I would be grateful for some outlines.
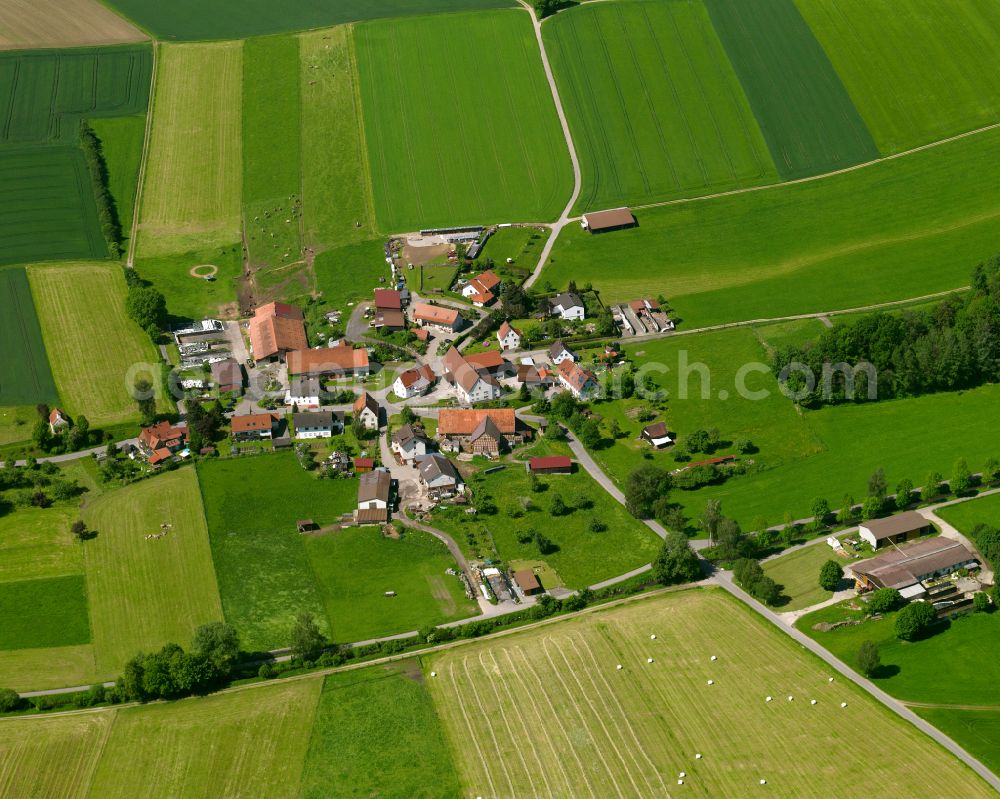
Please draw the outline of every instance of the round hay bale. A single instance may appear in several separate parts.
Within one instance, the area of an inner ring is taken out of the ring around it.
[[[710,679],[707,681],[707,685],[711,686],[714,685],[714,680]]]
[[[702,754],[700,753],[696,753],[695,757],[696,759],[700,759],[702,758]]]
[[[810,702],[811,705],[815,705],[817,704],[817,700],[813,699]]]
[[[650,664],[654,662],[652,657],[648,657],[646,662]]]

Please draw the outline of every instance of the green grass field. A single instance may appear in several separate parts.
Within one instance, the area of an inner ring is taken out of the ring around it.
[[[557,16],[542,29],[584,171],[584,185],[576,206],[579,212],[627,203],[652,202],[777,181],[778,176],[755,118],[702,3],[651,3],[643,1],[588,5]]]
[[[970,535],[978,524],[987,524],[993,526],[1000,526],[1000,495],[990,495],[973,500],[942,508],[935,513],[954,526],[966,535]]]
[[[82,645],[0,651],[0,685],[20,691],[57,689],[71,686],[92,684],[97,677],[94,645]]]
[[[90,795],[90,784],[103,748],[115,719],[115,714],[106,712],[57,718],[4,721],[0,738],[0,795],[22,799],[47,799],[57,796],[67,799],[84,799]]]
[[[933,0],[904,6],[884,0],[797,0],[797,5],[832,61],[881,151],[888,154],[1000,121],[1000,77],[992,67],[990,55],[1000,44],[1000,8],[985,0]]]
[[[414,660],[332,675],[325,680],[317,709],[302,781],[302,799],[323,799],[334,794],[341,799],[416,799],[455,797],[462,795],[446,738],[419,665]],[[392,746],[371,746],[390,729]]]
[[[669,430],[682,439],[693,430],[717,428],[723,441],[733,442],[748,438],[759,451],[753,455],[755,462],[772,467],[793,462],[821,451],[822,445],[808,425],[784,396],[779,393],[777,382],[770,373],[750,372],[744,378],[748,392],[768,391],[768,395],[760,399],[745,398],[738,390],[738,375],[745,365],[766,362],[766,355],[750,328],[737,329],[642,343],[626,350],[639,371],[662,390],[669,392],[666,410],[656,420],[666,422]],[[624,434],[612,444],[608,437],[594,454],[609,475],[622,484],[632,469],[644,462],[652,462],[670,469],[677,468],[669,449],[655,451],[638,437],[645,424],[636,418],[635,411],[648,404],[640,399],[596,403],[593,409],[604,418],[604,433],[614,419]],[[701,493],[675,492],[679,500],[692,501]],[[697,364],[707,367],[706,379],[702,381]],[[687,379],[683,378],[685,362],[691,370]],[[716,454],[726,454],[734,450],[726,446]],[[695,460],[708,456],[694,455]]]
[[[126,316],[124,308],[126,287],[118,265],[70,263],[65,265],[31,266],[27,271],[56,385],[64,399],[63,408],[71,415],[85,414],[93,427],[137,419],[138,412],[131,392],[130,368],[139,364],[151,364],[158,371],[159,357],[147,335]]]
[[[787,180],[834,170],[877,158],[880,154],[870,133],[827,55],[792,0],[762,0],[751,6],[732,0],[704,0],[713,24],[746,94],[780,175]]]
[[[93,192],[81,150],[70,147],[33,146],[20,148],[0,147],[0,207],[18,210],[4,215],[0,221],[0,264],[19,263],[37,259],[100,258],[107,256],[107,247],[99,226]]]
[[[1000,711],[993,710],[987,711],[914,708],[915,712],[954,739],[995,773],[1000,771],[1000,754],[995,742],[1000,739]]]
[[[819,587],[818,578],[820,570],[826,561],[833,560],[846,565],[846,561],[841,561],[824,542],[804,547],[763,564],[765,574],[782,586],[782,595],[789,600],[780,606],[781,611],[793,611],[808,607],[830,599],[834,594]]]
[[[465,796],[588,795],[676,796],[691,791],[700,796],[747,796],[760,792],[789,797],[833,796],[848,792],[863,779],[875,795],[892,797],[921,794],[931,767],[936,780],[965,795],[991,796],[989,787],[945,751],[841,678],[828,683],[831,670],[721,591],[695,590],[582,616],[572,621],[434,655],[423,667],[438,673],[427,681],[453,746]],[[875,758],[857,743],[857,729],[886,745],[893,757]],[[679,771],[686,771],[683,788],[675,785]],[[777,695],[780,701],[765,703],[766,695]]]
[[[250,262],[258,271],[258,283],[266,277],[279,280],[290,271],[289,265],[301,261],[300,212],[296,205],[301,199],[301,115],[299,65],[299,40],[294,37],[264,37],[244,42],[242,91],[243,203],[242,211]]]
[[[141,203],[138,255],[144,256],[168,255],[229,245],[239,242],[242,172],[241,120],[243,60],[241,41],[221,44],[160,45],[153,125]]]
[[[26,272],[19,268],[0,269],[0,376],[0,405],[21,405],[43,402],[54,403],[58,401],[57,391],[49,365],[39,323]],[[24,437],[31,436],[28,429]]]
[[[175,40],[229,39],[315,28],[368,19],[449,12],[468,9],[486,9],[512,6],[512,0],[337,0],[336,4],[323,0],[305,0],[290,7],[278,7],[268,0],[248,0],[236,8],[225,0],[175,0],[168,8],[152,0],[112,0],[111,6],[161,39]]]
[[[82,575],[66,576],[0,583],[0,649],[10,650],[83,645],[90,642],[85,581]]]
[[[448,568],[455,569],[455,562],[444,544],[425,533],[406,530],[400,540],[387,539],[377,528],[354,528],[319,536],[305,538],[305,547],[330,624],[333,641],[351,642],[419,629],[428,625],[478,615],[478,606],[466,598],[459,579],[445,573]],[[385,597],[385,591],[396,591],[397,597]]]
[[[378,279],[390,275],[385,260],[382,239],[341,246],[318,253],[314,263],[314,270],[317,288],[331,306],[345,310],[348,302],[371,298],[373,288],[379,286]]]
[[[665,294],[687,327],[853,307],[914,297],[967,285],[974,265],[997,251],[994,234],[1000,204],[986,188],[1000,180],[1000,131],[993,131],[856,171],[803,184],[778,186],[744,194],[639,211],[639,228],[594,237],[572,225],[560,237],[542,277],[563,288],[569,280],[594,283],[605,303]],[[858,197],[865,197],[866,213],[858,214]]]
[[[223,619],[195,471],[189,467],[107,493],[88,504],[83,517],[97,536],[84,545],[92,627],[99,675],[113,675],[139,650],[149,651],[171,641],[187,647],[196,626]],[[161,539],[147,540],[144,536],[160,533],[163,523],[173,525]]]
[[[143,278],[152,282],[165,296],[169,313],[177,317],[193,319],[221,316],[231,318],[239,315],[236,303],[238,282],[242,273],[242,247],[236,244],[226,246],[174,255],[136,258],[135,268]],[[210,282],[192,276],[190,272],[193,267],[207,264],[215,265],[218,269],[214,281]]]
[[[318,678],[245,692],[161,705],[120,710],[100,757],[89,795],[109,799],[131,799],[138,796],[160,799],[183,796],[266,796],[278,799],[296,799],[321,682]]]
[[[31,580],[50,577],[58,577],[83,573],[82,546],[73,537],[69,529],[77,514],[72,507],[56,506],[48,509],[24,508],[0,517],[0,583],[17,580]]]
[[[350,25],[304,34],[299,37],[301,113],[301,143],[303,163],[309,166],[302,171],[303,235],[309,247],[317,249],[355,243],[374,238],[377,233],[370,175],[367,160],[354,34]]]
[[[528,15],[519,10],[416,18],[358,25],[355,31],[366,139],[374,190],[377,225],[383,230],[399,232],[427,227],[514,221],[545,221],[558,216],[571,192],[570,165]],[[472,69],[467,53],[476,53]]]
[[[296,520],[310,518],[323,527],[336,522],[340,515],[355,508],[356,481],[318,481],[300,468],[293,454],[202,462],[198,470],[225,619],[238,629],[247,648],[272,649],[288,645],[288,637],[297,613],[311,612],[326,633],[330,632],[323,599],[309,560],[304,537],[296,533]]]
[[[451,534],[469,555],[506,560],[543,560],[552,568],[567,587],[578,589],[623,573],[649,562],[659,549],[660,541],[654,533],[632,517],[584,472],[579,470],[570,475],[553,475],[540,478],[547,490],[532,494],[526,472],[522,464],[511,464],[504,470],[473,478],[471,485],[475,492],[474,504],[485,495],[491,497],[498,509],[496,515],[471,518],[460,507],[435,510],[431,524]],[[549,515],[549,508],[555,495],[560,495],[568,506],[574,506],[578,497],[586,497],[593,501],[593,508],[577,510],[556,519]],[[541,555],[535,543],[519,543],[518,534],[534,529],[551,539],[560,549],[550,554]],[[521,508],[524,499],[529,499],[534,507],[515,519],[508,511]],[[588,524],[595,517],[604,521],[609,529],[593,533]],[[469,541],[470,533],[480,542],[493,542],[496,552]]]
[[[958,618],[929,638],[912,643],[897,640],[894,630],[895,613],[887,614],[881,619],[824,632],[812,629],[814,624],[853,618],[859,615],[838,605],[808,614],[797,622],[797,627],[846,663],[853,664],[858,649],[863,641],[870,640],[878,645],[883,669],[874,679],[877,685],[899,699],[918,702],[1000,706],[1000,668],[995,659],[982,657],[982,653],[992,651],[1000,642],[1000,627],[994,614],[975,613]]]
[[[110,189],[122,229],[125,248],[131,234],[140,164],[142,156],[146,119],[141,115],[91,120],[91,126],[100,140],[105,161],[108,169]]]

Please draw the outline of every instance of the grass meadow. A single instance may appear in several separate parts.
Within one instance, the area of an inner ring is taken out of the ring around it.
[[[0,583],[0,649],[9,650],[74,646],[90,643],[90,630],[88,622],[86,585],[83,575],[71,575]]]
[[[292,453],[200,462],[198,472],[225,619],[238,629],[247,649],[270,649],[288,646],[288,636],[297,614],[310,611],[326,633],[330,633],[323,597],[309,559],[304,536],[296,531],[296,520],[310,518],[323,527],[335,523],[340,515],[356,508],[356,480],[318,481],[301,469]]]
[[[502,796],[547,795],[675,795],[678,772],[686,771],[683,791],[705,796],[744,796],[760,790],[759,780],[767,779],[767,792],[789,797],[830,796],[848,792],[863,779],[873,795],[887,797],[917,795],[925,789],[928,770],[963,796],[990,796],[991,789],[950,754],[842,678],[828,683],[831,670],[722,591],[694,590],[588,614],[559,624],[433,655],[424,665],[438,674],[427,682],[453,746],[464,795]],[[874,758],[857,744],[856,731],[861,728],[893,752],[892,758]],[[765,703],[766,695],[777,695],[780,701]]]
[[[301,190],[301,116],[299,66],[299,40],[294,37],[263,37],[249,40],[243,44],[242,115],[243,180],[243,220],[250,262],[258,271],[258,284],[271,269],[284,275],[286,266],[301,260],[300,218],[295,209]]]
[[[333,793],[343,799],[359,799],[376,796],[380,799],[426,799],[462,796],[449,746],[419,663],[415,661],[402,662],[329,675],[324,682],[315,716],[302,782],[301,799],[324,799]],[[387,729],[392,731],[392,746],[373,746],[372,742],[382,739]]]
[[[996,743],[1000,738],[1000,710],[958,710],[935,708],[912,708],[916,713],[957,741],[966,749],[995,773],[1000,771],[1000,755]]]
[[[994,494],[942,508],[936,511],[937,515],[951,524],[964,534],[969,536],[978,524],[987,524],[993,526],[1000,526],[1000,495]]]
[[[130,367],[136,364],[158,364],[159,357],[147,335],[126,316],[124,308],[126,289],[119,265],[71,263],[63,265],[31,266],[27,271],[41,325],[42,333],[57,388],[64,399],[63,408],[71,415],[85,414],[93,427],[130,421],[139,417],[136,405],[131,395]]]
[[[0,795],[22,799],[49,799],[57,796],[63,799],[85,799],[90,795],[91,781],[117,714],[113,711],[60,717],[2,721],[0,740]]]
[[[384,256],[384,240],[374,240],[341,246],[325,250],[316,256],[313,267],[317,289],[331,306],[345,310],[348,302],[369,299],[372,295],[372,289],[378,286],[379,277],[387,277],[388,271]]]
[[[513,221],[543,221],[557,217],[572,189],[570,164],[528,15],[520,10],[417,18],[360,24],[355,31],[365,129],[378,226],[385,231],[402,232],[426,227]]]
[[[797,623],[797,627],[846,663],[853,664],[862,641],[870,640],[878,645],[883,668],[874,678],[875,684],[899,699],[916,702],[1000,706],[1000,668],[994,658],[983,657],[983,653],[994,651],[1000,642],[1000,627],[994,614],[976,613],[958,618],[929,637],[915,642],[904,642],[896,638],[894,628],[895,613],[886,614],[883,618],[824,632],[812,629],[814,624],[858,617],[858,613],[838,605],[805,615]]]
[[[763,564],[765,574],[782,586],[782,596],[787,597],[787,602],[779,607],[783,611],[794,611],[814,605],[832,598],[833,593],[825,590],[819,586],[818,578],[821,567],[828,560],[841,561],[824,542],[803,547]]]
[[[49,47],[72,47],[88,45],[101,45],[141,41],[146,38],[142,32],[97,0],[33,0],[29,2],[6,3],[0,10],[0,50]]]
[[[585,180],[576,208],[578,212],[629,203],[652,202],[778,181],[778,175],[755,118],[702,3],[651,3],[643,1],[588,5],[556,16],[542,28],[581,161]]]
[[[242,246],[236,243],[209,249],[178,254],[152,257],[136,257],[135,268],[143,278],[152,282],[165,296],[169,313],[175,317],[193,319],[212,317],[234,318],[238,316],[237,295],[238,282],[242,273]],[[218,269],[213,282],[194,277],[189,273],[193,267],[207,264],[215,265]]]
[[[231,39],[317,28],[360,20],[451,12],[459,10],[487,9],[513,6],[512,0],[337,0],[336,4],[321,0],[306,0],[289,7],[279,7],[269,0],[247,0],[236,8],[227,0],[175,0],[166,7],[155,0],[110,0],[109,4],[122,14],[163,40]]]
[[[660,541],[654,533],[632,517],[585,473],[579,470],[570,475],[552,475],[539,478],[545,491],[532,494],[527,473],[522,464],[511,464],[504,470],[471,478],[470,485],[474,492],[474,504],[489,496],[498,508],[495,515],[480,514],[473,519],[458,507],[436,509],[430,523],[452,535],[469,556],[508,560],[544,560],[566,587],[578,589],[626,572],[649,562],[659,549]],[[570,507],[576,506],[578,498],[585,497],[593,502],[593,508],[576,510],[556,519],[550,516],[549,507],[557,494]],[[541,555],[535,542],[519,543],[518,535],[534,529],[551,539],[559,550]],[[607,529],[600,532],[590,531],[589,524],[594,517],[607,523]],[[523,503],[529,499],[533,508],[524,512]],[[511,516],[515,509],[521,516]]]
[[[92,120],[91,125],[100,141],[109,177],[109,185],[123,233],[124,244],[123,249],[127,248],[128,239],[131,235],[138,181],[138,176],[144,143],[146,117],[140,115]]]
[[[160,45],[153,123],[141,204],[138,256],[161,256],[230,245],[239,241],[242,174],[241,120],[243,59],[241,41],[216,44]]]
[[[301,144],[303,163],[309,166],[302,171],[303,236],[307,245],[317,250],[361,242],[375,237],[377,233],[370,175],[367,159],[354,33],[351,26],[340,27],[303,34],[299,37],[301,114]],[[379,249],[379,263],[384,263]]]
[[[1000,7],[984,0],[934,0],[901,6],[888,0],[797,0],[797,5],[833,63],[883,154],[892,153],[1000,121],[1000,77],[991,65],[991,55],[1000,44]]]
[[[83,514],[86,522],[98,535],[85,543],[86,571],[93,633],[98,670],[101,675],[115,675],[127,659],[142,650],[149,651],[171,641],[187,647],[196,626],[223,619],[195,470],[186,468],[107,493],[88,504]],[[159,533],[163,523],[173,525],[161,539],[147,540],[146,535]]]
[[[752,6],[727,0],[705,0],[711,20],[744,90],[766,141],[779,174],[787,180],[835,170],[877,158],[880,154],[870,133],[827,55],[796,7],[794,0],[761,0]]]
[[[113,726],[98,761],[89,795],[106,799],[129,799],[140,796],[156,799],[184,796],[267,796],[276,799],[296,799],[321,683],[320,679],[310,679],[245,692],[117,711]]]
[[[72,686],[92,684],[98,676],[95,664],[95,650],[92,644],[70,646],[42,647],[12,650],[0,650],[0,684],[18,691],[57,689]]]
[[[851,172],[798,185],[781,185],[739,195],[691,202],[637,212],[639,228],[595,236],[570,225],[559,238],[542,278],[562,288],[570,279],[582,284],[592,282],[606,304],[642,296],[665,295],[686,327],[863,306],[868,304],[915,297],[968,285],[973,266],[998,251],[994,235],[1000,204],[987,188],[1000,180],[1000,131],[993,131]],[[860,209],[856,198],[864,196],[865,208]]]
[[[0,517],[0,584],[10,581],[57,577],[82,574],[84,569],[82,545],[72,536],[69,529],[77,514],[74,508],[63,506],[57,506],[46,509],[24,508]]]
[[[455,568],[455,561],[443,543],[426,533],[406,530],[399,541],[387,538],[376,528],[350,528],[337,532],[305,538],[305,547],[330,624],[333,640],[343,642],[357,641],[414,630],[429,625],[478,615],[478,606],[466,598],[459,578],[445,573],[448,568]],[[385,597],[385,591],[396,591],[397,597]]]
[[[0,339],[3,343],[0,354],[0,406],[28,405],[43,402],[54,403],[58,401],[57,391],[49,365],[39,323],[26,272],[21,268],[0,269]],[[30,429],[25,431],[25,437],[30,436]]]

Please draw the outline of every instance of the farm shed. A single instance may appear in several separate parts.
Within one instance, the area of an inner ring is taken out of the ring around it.
[[[932,531],[933,527],[929,521],[915,511],[908,511],[891,517],[863,522],[859,527],[859,536],[877,550],[886,542],[897,544],[914,539],[921,535]]]
[[[529,460],[529,468],[532,473],[539,474],[568,474],[572,473],[573,465],[571,458],[567,456],[550,456],[546,457],[534,457]]]
[[[637,226],[637,221],[629,208],[622,207],[616,209],[612,209],[583,214],[581,224],[582,228],[592,233],[599,233],[630,228]]]
[[[656,448],[660,448],[672,443],[673,441],[668,432],[666,424],[662,422],[658,422],[644,427],[641,434],[641,438],[649,443]]]
[[[912,543],[904,547],[894,548],[881,555],[854,565],[852,569],[858,590],[885,588],[896,588],[902,592],[926,580],[947,575],[962,568],[972,568],[978,565],[976,557],[961,542],[942,536]]]
[[[524,569],[514,572],[513,577],[515,582],[527,597],[545,592],[537,577],[531,569]]]

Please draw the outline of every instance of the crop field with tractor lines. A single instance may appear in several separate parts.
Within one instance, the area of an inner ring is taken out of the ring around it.
[[[1000,6],[988,0],[927,0],[917,3],[898,4],[887,0],[797,0],[797,5],[832,62],[883,154],[890,154],[965,131],[1000,122],[1000,75],[993,67],[993,55],[1000,44]]]
[[[652,202],[779,181],[778,175],[753,114],[702,3],[651,3],[644,1],[588,5],[556,16],[542,28],[582,163],[584,184],[576,210],[585,211],[625,202]]]
[[[49,365],[39,323],[26,272],[23,268],[0,268],[0,405],[8,406],[33,404],[43,402],[55,403],[58,398],[56,388]]]
[[[528,15],[521,11],[500,11],[360,24],[354,27],[368,152],[375,197],[376,219],[381,230],[399,232],[435,226],[552,219],[561,211],[572,189],[570,164]],[[465,47],[454,47],[460,39]]]

